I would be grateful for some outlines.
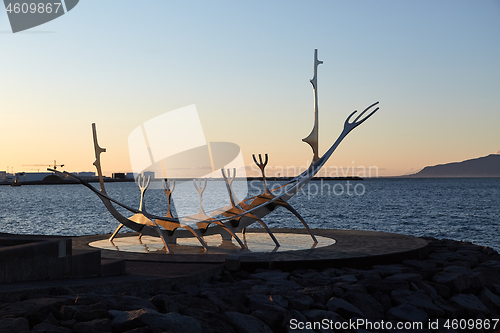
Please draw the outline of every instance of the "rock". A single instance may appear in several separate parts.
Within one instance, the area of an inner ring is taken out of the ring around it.
[[[322,286],[318,287],[308,287],[304,288],[303,293],[308,296],[312,298],[315,302],[320,302],[318,303],[324,304],[333,296],[333,292],[331,287],[326,286]]]
[[[367,278],[361,282],[366,288],[369,293],[373,293],[377,291],[389,293],[393,290],[409,290],[409,284],[406,280],[394,279],[392,280],[387,278],[383,279],[376,277],[371,278]]]
[[[256,317],[236,312],[229,311],[224,314],[229,318],[230,323],[237,328],[239,332],[246,333],[271,333],[273,332],[266,324]]]
[[[367,294],[358,293],[358,292],[349,291],[344,295],[343,299],[358,308],[368,319],[375,320],[384,318],[384,310],[382,305],[374,298],[371,295]]]
[[[73,331],[70,329],[65,327],[61,327],[48,323],[41,323],[37,325],[30,331],[32,332],[47,333],[70,333]]]
[[[407,270],[404,266],[400,265],[375,265],[374,264],[373,269],[377,270],[381,275],[382,277],[386,277],[390,275],[399,274],[397,273],[402,273]]]
[[[274,280],[269,280],[264,282],[264,284],[260,286],[268,293],[278,294],[291,290],[297,290],[304,289],[300,285],[293,281],[286,280],[282,279],[272,279]]]
[[[251,315],[259,319],[267,325],[274,332],[278,332],[281,328],[281,324],[289,312],[285,309],[259,309],[252,312]]]
[[[150,300],[150,302],[157,308],[159,312],[164,313],[173,312],[177,312],[179,309],[176,303],[172,300],[170,296],[163,294],[153,296]]]
[[[434,270],[436,268],[436,264],[435,263],[421,260],[403,260],[402,262],[405,266],[409,266],[416,269],[426,271]]]
[[[441,298],[437,298],[439,299],[435,300],[435,304],[445,311],[445,313],[444,317],[453,319],[458,317],[460,313],[460,311],[456,308],[450,304],[450,302],[445,300]]]
[[[303,313],[309,321],[314,322],[320,322],[325,319],[334,323],[337,322],[342,322],[346,321],[338,314],[330,311],[321,310],[317,309],[307,311]]]
[[[284,308],[288,306],[288,301],[284,298],[278,295],[251,294],[247,296],[248,307],[251,313],[252,312],[260,309],[264,309],[283,311]]]
[[[183,294],[187,294],[193,296],[197,295],[199,291],[199,288],[195,285],[191,284],[179,283],[174,287],[174,290],[178,292]]]
[[[217,306],[214,302],[207,298],[197,297],[191,295],[181,294],[179,295],[175,295],[170,297],[172,301],[175,305],[181,312],[185,308],[205,310],[205,311],[220,312]],[[176,307],[172,307],[173,310]]]
[[[297,332],[306,333],[316,333],[311,329],[306,329],[304,328],[299,330],[299,326],[304,325],[301,323],[305,323],[309,320],[300,312],[295,310],[290,310],[289,314],[288,315],[284,320],[282,325],[286,330],[287,333],[293,333]]]
[[[413,283],[419,282],[423,280],[422,275],[415,273],[400,273],[393,275],[386,278],[385,279],[384,281],[400,281],[415,282]]]
[[[288,301],[288,307],[299,311],[305,311],[309,309],[314,302],[314,300],[310,297],[302,293],[296,292],[285,295],[285,297]]]
[[[471,317],[479,313],[489,314],[490,312],[477,296],[470,294],[459,294],[450,298],[450,300],[457,308],[462,310]]]
[[[73,319],[70,320],[63,320],[60,322],[60,326],[62,327],[66,327],[67,328],[72,329],[75,323],[76,325],[77,321]]]
[[[428,255],[428,257],[429,259],[440,260],[447,262],[451,261],[458,260],[458,261],[462,259],[462,257],[460,254],[453,252],[435,252]]]
[[[55,313],[59,314],[60,309],[64,305],[68,305],[72,303],[71,299],[63,298],[40,298],[36,299],[30,299],[19,302],[14,303],[0,304],[0,317],[7,315],[12,315],[18,317],[29,315],[31,313],[38,313],[42,314],[46,316],[50,313]]]
[[[376,291],[376,292],[372,294],[373,298],[383,306],[384,312],[388,311],[392,306],[393,306],[389,295],[380,291]]]
[[[91,320],[102,318],[106,318],[109,316],[108,311],[101,309],[94,310],[90,309],[82,309],[78,311],[74,314],[74,319],[80,322],[93,321]]]
[[[482,266],[498,270],[500,270],[500,261],[498,260],[488,260],[488,261],[481,263],[480,266]]]
[[[432,286],[436,291],[438,295],[446,299],[448,299],[449,298],[451,294],[451,290],[450,287],[447,286],[439,283],[428,282],[428,284]]]
[[[202,310],[196,310],[184,310],[183,314],[194,318],[200,323],[203,333],[217,333],[222,332],[235,333],[234,327],[230,325],[227,318],[224,314],[211,312]]]
[[[365,318],[364,313],[355,306],[348,302],[340,298],[332,297],[326,304],[327,309],[338,314],[344,318],[349,319],[353,317]]]
[[[163,331],[161,329],[153,327],[140,327],[142,328],[138,328],[124,332],[125,333],[163,333]]]
[[[394,291],[391,293],[391,297],[396,305],[410,304],[426,312],[429,316],[434,317],[440,317],[444,316],[444,310],[433,303],[432,299],[427,295],[423,293],[410,291]]]
[[[417,284],[421,291],[428,295],[429,296],[434,300],[437,299],[438,295],[436,289],[427,283],[423,282]]]
[[[84,307],[83,306],[67,305],[63,305],[60,310],[61,318],[64,320],[68,320],[73,319],[75,315],[79,310],[84,309]]]
[[[83,322],[81,322],[74,324],[73,328],[73,332],[79,333],[98,332],[110,332],[112,327],[111,324],[110,320],[107,318],[101,318],[99,319],[95,319],[91,321]]]
[[[387,318],[394,320],[412,322],[418,322],[427,323],[428,317],[427,313],[425,311],[421,310],[414,306],[409,304],[404,304],[391,308],[387,313]]]
[[[453,293],[460,293],[470,288],[477,288],[481,286],[481,282],[479,276],[479,274],[465,267],[457,266],[449,266],[444,268],[441,272],[437,273],[433,278],[434,282],[445,285],[449,287]]]
[[[109,297],[102,301],[108,306],[108,308],[121,311],[129,311],[143,309],[150,309],[157,310],[157,308],[149,301],[145,299],[138,297],[126,295],[124,296],[119,296]]]
[[[474,272],[479,274],[479,278],[482,286],[488,287],[490,290],[494,290],[493,284],[494,285],[495,284],[500,285],[500,275],[498,270],[489,267],[483,266],[479,266],[481,267],[478,267],[473,270]]]
[[[6,332],[13,332],[29,331],[30,329],[29,324],[27,319],[20,317],[22,318],[0,318],[0,328]]]
[[[337,277],[331,278],[330,283],[332,283],[332,284],[340,282],[353,283],[357,282],[358,280],[354,275],[350,274],[345,274]]]
[[[163,314],[151,309],[139,309],[141,310],[127,311],[119,311],[111,310],[109,311],[110,315],[114,317],[111,323],[113,331],[122,332],[144,326],[158,327],[163,330],[167,330],[170,332],[201,332],[201,325],[193,318],[188,316],[184,316],[175,312]]]
[[[497,310],[500,310],[500,297],[491,292],[488,288],[485,287],[482,291],[479,297],[482,302],[489,307],[493,308]]]

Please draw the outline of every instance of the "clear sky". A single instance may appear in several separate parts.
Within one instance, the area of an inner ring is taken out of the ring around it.
[[[97,124],[101,146],[108,148],[102,159],[104,173],[131,171],[127,141],[132,130],[149,119],[184,106],[196,104],[208,141],[229,141],[240,145],[247,165],[252,164],[251,153],[269,153],[271,167],[306,166],[312,157],[310,147],[300,140],[310,133],[313,123],[313,96],[309,80],[313,75],[313,54],[316,47],[324,64],[319,66],[318,83],[320,122],[320,153],[324,153],[341,132],[344,120],[355,109],[361,110],[375,101],[380,101],[380,111],[346,138],[326,167],[377,166],[381,175],[398,175],[415,172],[426,166],[484,156],[500,150],[500,1],[250,1],[171,1],[83,0],[70,12],[52,22],[12,35],[5,10],[0,11],[0,170],[31,171],[25,164],[64,163],[66,171],[94,171],[91,123]]]

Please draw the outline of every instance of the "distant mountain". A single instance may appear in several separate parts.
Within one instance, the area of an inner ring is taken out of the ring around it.
[[[419,172],[407,177],[500,177],[500,154],[492,154],[487,156],[454,163],[443,164],[432,166],[427,166]]]

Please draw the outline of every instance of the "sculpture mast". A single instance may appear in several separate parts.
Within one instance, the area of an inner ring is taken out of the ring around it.
[[[315,114],[314,126],[311,132],[308,137],[302,139],[302,141],[308,143],[311,147],[313,151],[313,159],[312,163],[315,163],[318,159],[319,161],[318,142],[318,105],[317,82],[317,69],[318,65],[323,63],[323,61],[319,61],[317,55],[317,49],[315,49],[314,56],[314,76],[310,81],[313,87],[314,95],[314,116]]]

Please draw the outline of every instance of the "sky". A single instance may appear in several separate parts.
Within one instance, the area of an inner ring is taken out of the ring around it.
[[[325,167],[326,174],[340,170],[344,173],[371,169],[375,176],[391,176],[415,173],[425,166],[460,161],[500,151],[500,5],[499,1],[296,1],[175,1],[82,0],[71,12],[41,26],[13,34],[5,11],[0,10],[0,170],[33,171],[45,168],[22,165],[48,164],[55,160],[67,171],[93,171],[94,157],[91,124],[96,123],[100,145],[108,150],[102,157],[104,174],[132,171],[128,150],[128,136],[138,126],[167,112],[196,104],[206,140],[211,142],[226,141],[240,145],[245,165],[252,165],[252,154],[269,153],[269,170],[296,170],[311,163],[311,148],[300,140],[309,134],[313,125],[313,96],[311,84],[314,48],[323,64],[318,68],[319,122],[319,151],[323,154],[341,133],[344,121],[350,113],[378,101],[381,110],[346,137]],[[176,145],[176,137],[170,137],[168,144]]]

